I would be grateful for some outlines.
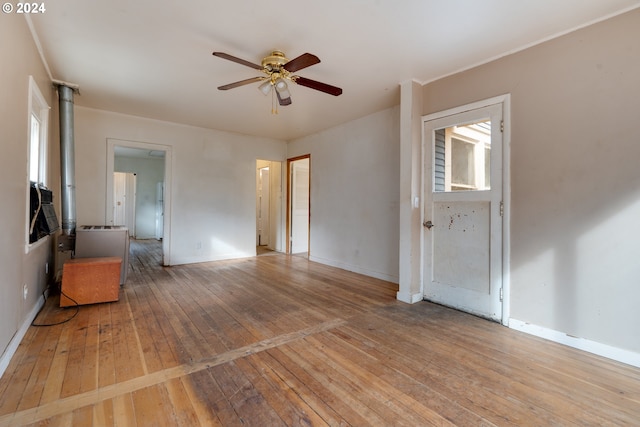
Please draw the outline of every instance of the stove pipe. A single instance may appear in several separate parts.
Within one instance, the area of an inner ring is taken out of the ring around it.
[[[68,236],[75,236],[76,226],[76,200],[75,171],[74,144],[74,113],[73,108],[74,90],[72,87],[58,83],[60,132],[61,179],[62,229],[63,235]]]

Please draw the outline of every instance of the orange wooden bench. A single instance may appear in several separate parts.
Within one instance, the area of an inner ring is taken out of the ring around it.
[[[121,265],[122,259],[118,257],[100,257],[98,258],[77,258],[66,261],[63,265],[63,269],[60,302],[60,307],[98,303],[118,301],[119,296]]]

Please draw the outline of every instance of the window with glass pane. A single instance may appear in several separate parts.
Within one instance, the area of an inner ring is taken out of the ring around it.
[[[482,121],[474,123],[454,126],[436,130],[434,134],[434,191],[444,192],[459,191],[481,191],[490,189],[491,121]]]
[[[29,77],[29,113],[28,118],[29,122],[28,133],[26,143],[28,147],[28,177],[31,184],[26,186],[28,201],[27,210],[28,225],[26,232],[26,241],[30,246],[58,229],[54,226],[55,212],[51,203],[42,203],[42,192],[46,190],[47,165],[47,133],[49,113],[49,107],[34,79]]]
[[[37,117],[32,113],[31,118],[30,150],[29,163],[29,179],[33,182],[42,182],[40,171],[40,156],[41,146],[40,123]]]
[[[47,136],[47,132],[49,113],[49,107],[44,97],[38,87],[32,76],[29,80],[29,104],[30,108],[29,121],[29,134],[28,138],[29,150],[29,156],[28,169],[30,181],[46,185],[46,178]]]

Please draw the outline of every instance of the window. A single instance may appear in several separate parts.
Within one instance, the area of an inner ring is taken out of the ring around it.
[[[491,121],[482,121],[439,129],[434,132],[434,154],[435,158],[434,171],[434,190],[443,192],[460,191],[477,191],[490,190]]]
[[[52,195],[50,190],[46,189],[47,179],[47,156],[49,107],[34,79],[30,75],[29,82],[28,119],[28,133],[27,137],[28,149],[28,178],[29,182],[27,186],[28,195],[27,212],[27,242],[31,244],[50,234],[58,228],[52,201]]]
[[[44,185],[46,185],[47,148],[47,144],[49,108],[33,77],[30,77],[29,84],[29,157],[28,161],[29,167],[28,175],[30,181]]]

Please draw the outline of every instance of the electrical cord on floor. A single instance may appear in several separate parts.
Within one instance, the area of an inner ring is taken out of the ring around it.
[[[35,322],[38,317],[44,308],[46,304],[47,299],[46,294],[46,289],[43,293],[44,302],[43,304],[34,318],[31,325],[35,327],[47,327],[59,325],[66,323],[73,319],[77,315],[79,311],[79,304],[72,298],[64,293],[61,288],[59,288],[61,296],[64,296],[70,300],[76,305],[71,308],[75,309],[74,313],[68,318],[64,320],[58,322],[52,323],[43,323],[45,324],[35,323]]]

